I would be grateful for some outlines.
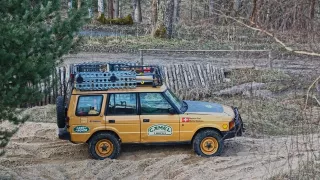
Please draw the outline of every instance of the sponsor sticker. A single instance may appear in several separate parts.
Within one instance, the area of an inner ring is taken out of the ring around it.
[[[181,122],[185,123],[186,122],[202,122],[204,121],[200,119],[202,118],[196,117],[191,117],[193,118],[189,117],[182,117]]]
[[[190,118],[188,117],[182,117],[182,122],[190,122]]]
[[[157,125],[153,125],[148,128],[148,136],[167,136],[172,135],[172,127],[164,124],[155,124]]]
[[[89,127],[85,126],[78,126],[74,127],[74,132],[79,133],[84,133],[89,131]]]

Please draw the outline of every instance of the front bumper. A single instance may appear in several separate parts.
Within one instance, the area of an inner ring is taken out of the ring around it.
[[[242,119],[238,110],[238,108],[234,107],[233,109],[235,114],[235,118],[234,119],[235,125],[231,130],[224,132],[222,132],[223,139],[228,139],[233,138],[237,136],[242,136],[243,132],[245,131]]]

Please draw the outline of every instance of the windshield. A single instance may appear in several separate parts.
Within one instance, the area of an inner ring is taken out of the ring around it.
[[[171,89],[170,91],[169,89],[165,91],[165,94],[175,105],[177,107],[182,111],[186,111],[184,110],[183,110],[185,106],[185,103],[181,100],[173,93],[172,94]]]

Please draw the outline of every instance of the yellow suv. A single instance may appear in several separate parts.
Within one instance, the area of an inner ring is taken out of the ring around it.
[[[222,153],[224,145],[224,140],[230,138],[237,136],[241,136],[243,131],[243,123],[237,108],[222,105],[215,103],[195,101],[181,101],[162,81],[161,69],[155,66],[142,66],[129,64],[113,63],[106,64],[100,63],[88,63],[86,64],[74,65],[71,73],[73,88],[68,98],[60,96],[57,99],[57,122],[59,129],[59,138],[69,140],[74,143],[88,143],[91,156],[96,159],[115,158],[119,156],[121,149],[121,144],[129,143],[134,144],[162,144],[191,143],[195,152],[199,155],[204,156],[216,156]],[[68,99],[68,103],[65,103],[65,99]]]

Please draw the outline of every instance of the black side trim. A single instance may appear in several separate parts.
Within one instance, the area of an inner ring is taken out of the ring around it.
[[[174,141],[172,142],[162,142],[146,143],[123,143],[121,144],[132,145],[172,145],[187,144],[191,144],[191,141],[180,141],[182,142],[178,141]]]

